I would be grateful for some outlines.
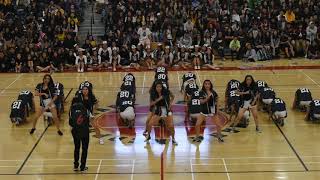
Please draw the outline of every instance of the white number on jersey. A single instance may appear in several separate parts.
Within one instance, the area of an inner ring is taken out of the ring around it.
[[[261,81],[257,81],[258,87],[265,87],[265,82]]]
[[[120,98],[127,97],[125,98],[129,98],[129,92],[127,91],[121,91],[120,94]]]
[[[163,67],[158,67],[157,69],[157,73],[165,73],[166,71],[167,70]]]
[[[239,82],[232,82],[230,86],[231,89],[237,89],[239,86]]]
[[[283,101],[280,99],[275,99],[275,103],[278,104],[280,103],[283,104]]]
[[[200,105],[200,100],[198,99],[192,99],[192,105]]]
[[[166,75],[164,74],[158,74],[158,80],[166,80]]]
[[[230,97],[240,96],[237,94],[236,95],[236,91],[230,91]]]
[[[275,91],[271,88],[264,88],[264,91]]]
[[[124,84],[126,86],[131,86],[132,85],[131,81],[125,81]]]
[[[196,84],[192,83],[190,83],[189,86],[189,88],[193,89],[196,88]]]
[[[132,101],[125,101],[121,104],[124,105],[132,105],[133,104]]]
[[[15,109],[20,109],[21,103],[20,101],[17,101],[13,103],[12,108]]]
[[[195,91],[194,94],[195,96],[199,96],[199,91]]]
[[[193,78],[194,76],[194,74],[192,73],[186,73],[185,76],[187,79],[188,77]]]
[[[309,93],[309,89],[305,88],[300,88],[301,93]]]
[[[20,95],[26,95],[30,94],[30,91],[22,91],[21,90]]]
[[[126,76],[125,77],[125,81],[133,81],[133,79],[134,79],[132,75],[128,75]]]
[[[320,100],[314,100],[315,107],[316,106],[320,106]]]

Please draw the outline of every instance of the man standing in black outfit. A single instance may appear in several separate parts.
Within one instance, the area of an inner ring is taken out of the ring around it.
[[[69,114],[69,124],[72,128],[72,134],[74,141],[75,148],[74,151],[74,171],[78,171],[79,165],[79,160],[80,146],[82,145],[81,163],[80,167],[80,171],[83,172],[89,169],[86,167],[86,163],[88,150],[89,142],[89,120],[90,114],[88,110],[86,108],[78,99],[79,98],[74,98],[72,102],[72,103]]]

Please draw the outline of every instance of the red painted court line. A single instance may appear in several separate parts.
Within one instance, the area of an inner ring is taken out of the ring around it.
[[[160,172],[161,180],[164,180],[164,171],[163,173],[164,169],[164,162],[163,151],[161,154],[161,167]]]

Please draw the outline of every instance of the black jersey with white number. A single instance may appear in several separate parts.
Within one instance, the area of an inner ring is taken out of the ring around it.
[[[241,83],[237,80],[233,79],[228,82],[226,90],[227,94],[231,91],[236,90],[239,88],[240,84]]]
[[[129,107],[134,107],[134,105],[133,94],[129,91],[123,90],[119,92],[117,96],[116,104],[117,108],[121,111],[120,112],[126,111],[124,110]]]
[[[157,74],[156,72],[155,78],[156,82],[158,80],[159,81],[163,81],[167,82],[168,81],[168,77],[167,74],[163,73],[159,73]]]
[[[183,82],[183,83],[190,80],[196,80],[196,75],[194,73],[190,72],[186,73],[185,73],[182,78]]]
[[[271,106],[271,110],[273,113],[277,111],[286,111],[286,106],[285,102],[281,99],[280,98],[276,98],[272,101]]]
[[[14,101],[11,105],[11,109],[10,118],[19,118],[24,119],[26,111],[25,113],[25,111],[26,103],[24,101],[20,100],[18,100]]]
[[[33,103],[32,98],[33,100],[33,95],[31,91],[29,91],[25,90],[27,91],[22,91],[19,93],[18,100],[21,100],[25,102],[30,106],[32,107]]]
[[[58,99],[56,101],[57,103],[61,103],[63,101],[64,93],[64,88],[63,84],[62,84],[58,82],[56,83],[55,84],[55,88],[57,89],[57,93]]]
[[[296,92],[296,98],[297,102],[304,101],[312,101],[312,95],[309,89],[307,88],[299,88]]]
[[[129,73],[125,75],[123,79],[123,82],[128,81],[135,82],[135,78],[133,74],[131,73]]]
[[[191,99],[188,103],[188,107],[190,115],[191,114],[197,114],[202,112],[202,106],[200,102],[200,92],[198,91],[194,91],[191,95]]]
[[[265,88],[264,87],[261,93],[261,98],[264,99],[274,99],[276,95],[274,90],[272,88],[268,87]]]
[[[155,72],[156,76],[159,74],[166,74],[167,76],[168,72],[166,68],[167,67],[160,66],[156,68]]]
[[[199,89],[198,85],[196,83],[192,82],[193,83],[188,83],[185,89],[186,94],[190,96],[194,93],[193,92],[200,90]]]
[[[88,87],[88,89],[92,91],[93,90],[93,86],[92,83],[89,82],[89,81],[86,81],[82,82],[79,86],[79,90],[80,90],[84,87]]]
[[[129,91],[131,94],[135,95],[136,91],[135,82],[133,81],[124,81],[121,86],[120,89],[122,91],[127,90],[125,91]]]
[[[258,92],[261,93],[265,87],[268,87],[268,84],[264,81],[258,80],[257,82],[256,80],[256,84],[257,88],[256,86]]]
[[[318,99],[319,100],[315,100],[311,101],[310,106],[310,113],[313,114],[320,114],[320,100]]]
[[[214,112],[216,112],[216,106],[218,95],[215,90],[212,91],[212,96],[210,98],[206,103],[202,104],[202,113],[205,114],[210,114]],[[207,93],[201,90],[200,93],[200,99],[206,99],[208,95]]]

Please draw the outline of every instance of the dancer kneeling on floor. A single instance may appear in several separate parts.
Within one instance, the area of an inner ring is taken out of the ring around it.
[[[286,104],[285,103],[282,99],[278,98],[276,98],[272,100],[271,105],[270,117],[274,120],[274,122],[280,125],[280,126],[284,126],[284,120],[287,116]]]
[[[312,100],[312,96],[311,91],[307,88],[300,88],[296,90],[295,94],[295,98],[293,104],[292,109],[299,109],[301,111],[305,112],[310,104]]]
[[[169,131],[172,138],[172,142],[174,145],[178,145],[175,139],[175,133],[173,121],[173,117],[171,109],[172,104],[174,99],[174,95],[168,90],[164,87],[162,82],[160,81],[159,81],[155,83],[155,85],[151,91],[150,96],[150,106],[153,110],[154,114],[149,122],[147,126],[147,130],[146,141],[148,141],[151,139],[150,134],[153,126],[158,125],[160,120],[164,120],[167,130]]]
[[[305,119],[308,121],[313,121],[320,120],[320,100],[315,100],[311,101],[309,108],[308,106],[307,114]]]
[[[129,92],[131,91],[123,90],[118,93],[116,102],[117,112],[118,112],[123,123],[129,127],[130,128],[132,128],[134,125],[135,120],[134,101],[134,95]]]

